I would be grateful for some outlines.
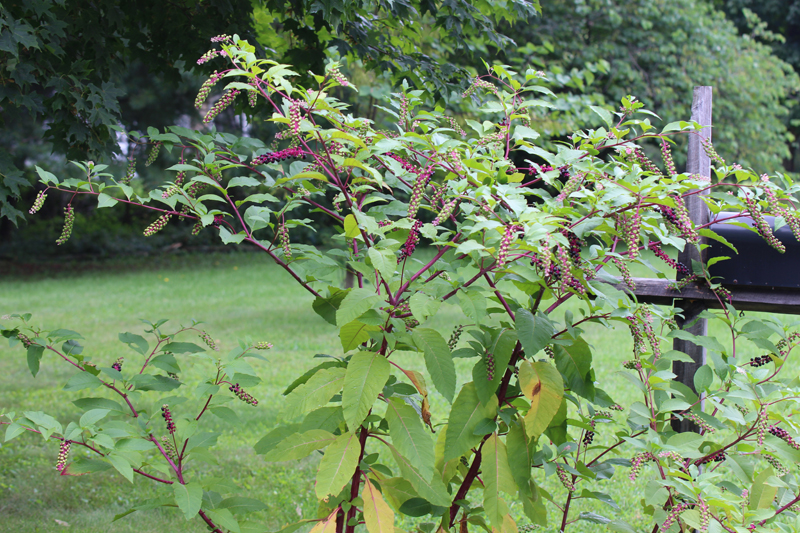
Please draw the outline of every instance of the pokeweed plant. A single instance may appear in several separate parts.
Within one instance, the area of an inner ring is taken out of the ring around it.
[[[464,96],[482,100],[482,120],[458,121],[441,108],[425,109],[423,92],[403,90],[383,110],[397,122],[393,131],[377,131],[369,120],[350,115],[331,89],[353,86],[332,62],[311,89],[293,84],[291,67],[256,57],[251,44],[223,35],[201,61],[226,61],[202,87],[197,103],[200,108],[216,84],[225,91],[207,112],[206,122],[245,95],[250,106],[264,99],[280,132],[270,141],[171,127],[132,140],[181,154],[174,181],[146,193],[133,191],[130,173],[119,181],[92,162],[80,164],[87,178],[62,180],[39,169],[48,190],[96,197],[100,208],[126,202],[152,211],[157,217],[144,233],[153,234],[175,217],[195,220],[195,232],[214,230],[225,244],[245,244],[263,251],[313,297],[313,310],[338,330],[342,353],[317,365],[288,385],[283,409],[285,422],[254,444],[266,461],[287,461],[322,453],[313,488],[319,501],[318,513],[282,530],[310,527],[313,533],[350,533],[363,524],[369,533],[391,533],[400,517],[425,517],[419,531],[468,531],[471,526],[506,533],[539,526],[561,531],[582,520],[618,531],[638,531],[633,525],[580,509],[588,499],[618,508],[601,484],[648,475],[640,510],[653,531],[790,531],[800,497],[796,471],[784,465],[800,461],[795,408],[800,382],[788,364],[799,335],[773,317],[742,318],[723,287],[708,275],[708,263],[678,264],[662,248],[704,247],[703,239],[725,240],[689,218],[684,199],[699,193],[716,221],[734,220],[781,250],[773,227],[786,223],[800,237],[793,195],[799,190],[786,175],[770,178],[721,160],[710,143],[704,146],[714,163],[712,179],[677,172],[669,151],[673,135],[697,135],[698,123],[677,121],[657,132],[641,102],[627,96],[617,112],[592,107],[606,126],[575,133],[553,153],[537,146],[535,115],[553,105],[537,71],[518,73],[497,64],[474,81]],[[641,305],[632,294],[631,264],[639,263],[666,277],[639,254],[647,248],[684,276],[674,286],[676,298],[688,283],[704,283],[717,293],[721,310],[702,313],[729,329],[729,338],[697,337],[675,327],[675,309]],[[189,517],[197,512],[214,531],[249,529],[226,509],[213,485],[184,483],[180,465],[141,459],[112,436],[96,449],[105,461],[128,473],[175,472],[174,501]],[[596,379],[593,350],[583,335],[588,325],[629,328],[634,352],[619,364],[641,396],[631,405],[620,406]],[[80,369],[71,382],[104,385],[126,398],[170,378],[128,376],[103,369],[112,382],[102,382],[76,352],[63,348],[62,357]],[[709,362],[696,373],[693,389],[674,380],[673,363],[690,358],[663,346],[677,336],[707,348]],[[12,420],[7,439],[27,427],[84,445],[109,431],[98,418],[92,427],[65,431],[28,415]],[[317,224],[292,214],[308,206],[335,229],[335,246],[325,250],[291,241],[293,228]],[[33,371],[42,352],[70,336],[13,328],[4,333],[26,344]],[[131,412],[139,438],[159,448],[133,451],[170,459],[147,423],[159,408]],[[464,314],[449,339],[433,325],[444,303],[457,305]],[[218,387],[221,373],[241,372],[244,347],[204,387]],[[641,145],[649,140],[660,143],[665,171],[647,157]],[[402,366],[393,354],[415,352],[427,373]],[[177,421],[175,451],[192,446],[185,421]],[[454,359],[475,362],[467,382],[458,379]],[[698,432],[677,434],[670,423],[688,417]],[[564,497],[541,486],[547,476],[555,476],[565,488]],[[450,405],[447,413],[430,408],[434,392]],[[763,354],[745,362],[742,344]],[[610,262],[621,272],[622,285],[605,270]],[[353,274],[354,287],[338,288],[347,271]]]

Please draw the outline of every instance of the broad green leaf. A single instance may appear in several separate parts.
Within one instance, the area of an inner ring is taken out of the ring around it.
[[[149,349],[149,345],[145,339],[142,336],[130,333],[120,333],[118,336],[119,340],[127,345],[132,349],[140,354],[145,355]]]
[[[298,387],[304,384],[319,371],[326,368],[338,367],[345,368],[344,362],[336,361],[331,361],[329,360],[314,367],[305,372],[305,373],[294,380],[282,393],[285,396],[289,394]]]
[[[95,388],[102,385],[101,380],[95,376],[87,372],[79,372],[71,377],[68,381],[63,390],[71,392],[89,388]]]
[[[273,450],[286,439],[292,435],[297,433],[300,426],[300,424],[295,424],[288,426],[279,426],[260,439],[254,446],[255,454],[267,454]]]
[[[373,266],[380,274],[382,278],[388,282],[391,282],[397,268],[397,258],[390,250],[382,249],[380,250],[373,247],[367,251]]]
[[[111,410],[105,409],[93,409],[84,413],[81,417],[78,425],[82,428],[92,425],[106,416]]]
[[[417,292],[409,298],[409,307],[414,317],[421,322],[425,320],[429,317],[435,315],[440,306],[441,302],[421,292]]]
[[[384,299],[381,295],[375,294],[374,290],[358,288],[350,291],[342,301],[336,313],[336,324],[341,326],[349,323],[357,319],[376,304]]]
[[[108,460],[115,469],[126,478],[129,482],[133,483],[133,471],[131,465],[128,460],[121,456],[114,453],[112,453],[107,456]]]
[[[358,464],[361,448],[358,437],[355,433],[348,432],[341,435],[328,447],[319,465],[315,485],[315,492],[318,499],[322,500],[331,495],[337,495],[344,487],[353,475]]]
[[[349,290],[342,290],[333,287],[329,287],[331,294],[328,298],[317,297],[314,301],[312,305],[313,310],[320,316],[332,325],[336,326],[336,313],[346,295],[348,294]]]
[[[564,391],[563,382],[561,376],[556,368],[546,362],[531,363],[527,361],[523,361],[520,366],[519,379],[521,389],[526,398],[531,402],[531,407],[525,417],[526,433],[532,437],[537,437],[545,431],[560,407]]]
[[[172,484],[175,501],[187,520],[189,520],[196,516],[201,507],[203,492],[202,486],[198,483],[194,483],[184,484],[176,483]]]
[[[427,500],[434,505],[441,506],[450,506],[450,498],[445,486],[438,476],[428,479],[420,474],[418,470],[411,464],[409,460],[400,454],[394,446],[388,445],[401,471],[402,476],[411,483],[411,485],[421,497]]]
[[[204,511],[210,518],[210,519],[220,526],[234,533],[240,533],[240,529],[238,521],[237,521],[229,510],[224,508],[218,508],[216,509]]]
[[[390,398],[387,403],[386,419],[389,426],[389,432],[392,442],[400,454],[407,458],[423,477],[428,478],[433,476],[435,456],[432,439],[425,429],[419,415],[414,409],[399,398]]]
[[[459,291],[458,296],[460,306],[465,315],[479,324],[483,322],[486,316],[487,302],[486,296],[479,291]]]
[[[528,496],[532,496],[530,487],[532,458],[523,420],[516,419],[509,426],[509,431],[506,438],[509,465],[513,476],[521,494]]]
[[[296,388],[285,399],[285,410],[288,419],[294,419],[301,415],[325,405],[343,386],[346,370],[340,367],[324,368],[314,374],[306,383]]]
[[[25,427],[16,422],[9,424],[6,430],[5,437],[5,442],[7,442],[18,436],[26,431]]]
[[[426,328],[416,328],[411,334],[418,349],[424,353],[426,365],[435,387],[448,401],[452,402],[454,396],[456,384],[456,373],[449,347],[440,333],[435,330]]]
[[[369,331],[380,331],[380,327],[364,324],[356,319],[340,328],[339,335],[343,351],[346,353],[357,348],[370,339]]]
[[[394,513],[384,500],[380,492],[367,478],[364,482],[362,493],[364,519],[368,533],[394,533]]]
[[[390,375],[390,365],[387,359],[383,355],[373,352],[357,352],[350,360],[347,367],[342,394],[342,408],[345,421],[350,429],[354,431],[359,427],[377,399]]]
[[[498,438],[496,434],[492,434],[486,441],[482,448],[482,458],[481,462],[482,478],[485,487],[484,492],[484,508],[493,527],[499,528],[508,512],[508,508],[500,496],[500,491],[513,495],[516,491],[516,486],[509,467],[505,444]]]
[[[98,193],[98,208],[112,207],[118,203],[118,200],[104,193]]]
[[[230,180],[227,185],[228,189],[235,187],[256,187],[262,184],[258,179],[248,176],[244,176],[242,177],[235,177]]]
[[[613,116],[610,111],[600,107],[596,106],[589,106],[591,110],[595,112],[605,123],[609,129],[613,128],[612,120]]]
[[[248,513],[255,512],[267,509],[266,505],[260,501],[255,499],[237,496],[231,497],[222,500],[217,506],[217,508],[221,508],[228,509],[235,513]]]
[[[594,396],[594,390],[593,383],[589,376],[591,368],[592,358],[591,350],[587,343],[581,338],[577,338],[571,345],[565,346],[556,346],[554,350],[555,354],[555,362],[556,366],[566,381],[566,385],[575,393],[587,398],[593,400]]]
[[[712,368],[708,365],[702,365],[695,373],[693,377],[693,381],[695,389],[699,393],[706,390],[712,383],[714,376]]]
[[[498,405],[496,396],[492,397],[487,405],[483,406],[478,397],[474,383],[470,382],[464,385],[453,405],[449,415],[445,441],[444,461],[459,457],[481,442],[482,436],[473,433],[483,419],[493,419],[496,415]]]
[[[772,486],[767,484],[767,480],[774,475],[773,468],[769,466],[755,478],[750,491],[750,500],[749,507],[751,510],[766,509],[770,507],[778,491],[778,487]]]
[[[515,330],[503,330],[488,351],[492,354],[494,365],[494,372],[491,380],[489,380],[487,365],[487,356],[483,356],[478,360],[473,368],[472,375],[478,397],[483,405],[487,405],[490,400],[494,395],[504,375],[517,341],[517,336]]]
[[[380,480],[380,484],[384,498],[397,510],[407,501],[413,498],[418,498],[419,496],[409,481],[401,477],[393,477],[391,478],[385,478]]]
[[[42,357],[45,347],[37,344],[33,344],[27,348],[27,361],[29,369],[33,377],[36,377],[40,367],[40,361]]]
[[[526,355],[531,359],[548,344],[552,341],[552,336],[554,332],[552,326],[540,316],[536,316],[526,309],[520,309],[516,311],[515,325],[519,340],[522,345]]]
[[[684,330],[673,330],[666,336],[689,341],[698,346],[704,347],[708,349],[717,351],[724,354],[726,351],[723,345],[713,337],[709,336],[696,336]]]
[[[288,437],[284,440],[274,449],[265,455],[264,460],[268,462],[274,462],[296,460],[305,457],[312,452],[325,447],[332,443],[337,437],[325,430],[315,429],[300,433],[296,433]]]

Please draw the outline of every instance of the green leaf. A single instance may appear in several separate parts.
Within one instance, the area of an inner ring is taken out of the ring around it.
[[[186,520],[189,520],[198,514],[201,507],[203,492],[202,486],[198,483],[193,483],[185,484],[175,483],[172,485],[175,500],[177,505],[184,514]]]
[[[343,225],[345,233],[346,238],[353,239],[361,235],[356,218],[353,214],[348,214],[343,221]]]
[[[578,338],[571,345],[563,346],[555,346],[555,362],[557,368],[567,382],[567,386],[575,393],[592,400],[594,399],[594,389],[592,381],[589,377],[592,360],[592,355],[591,350],[585,340]]]
[[[336,313],[336,324],[341,326],[349,323],[357,319],[376,304],[384,300],[383,296],[375,294],[374,290],[368,289],[357,288],[350,290],[341,303]]]
[[[249,513],[264,510],[269,507],[260,501],[255,499],[237,496],[230,497],[223,500],[216,506],[219,508],[228,509],[235,513]]]
[[[491,381],[488,377],[487,360],[485,356],[478,360],[473,368],[472,375],[478,397],[483,405],[487,405],[491,397],[493,397],[504,375],[512,354],[517,342],[517,336],[515,330],[506,330],[501,331],[495,342],[490,346],[488,350],[492,355],[495,368]]]
[[[118,203],[118,200],[104,193],[98,193],[98,208],[112,207]]]
[[[556,368],[545,362],[531,363],[527,361],[523,361],[520,366],[519,379],[521,389],[526,398],[531,402],[531,406],[525,417],[526,433],[532,437],[538,437],[545,431],[560,407],[564,391],[561,375]]]
[[[298,387],[304,384],[314,375],[320,370],[327,368],[336,367],[345,368],[345,364],[337,360],[335,361],[327,361],[313,367],[297,378],[287,387],[282,394],[285,396],[289,394]]]
[[[510,468],[512,474],[521,494],[528,496],[532,496],[530,487],[532,458],[523,420],[516,419],[510,424],[506,440],[508,454],[507,455]]]
[[[350,429],[354,431],[359,427],[377,399],[390,375],[390,365],[387,359],[383,355],[373,352],[358,352],[353,355],[348,364],[345,376],[342,394],[342,408],[345,421]]]
[[[368,254],[373,266],[380,274],[382,278],[388,282],[391,281],[397,268],[397,257],[389,250],[384,249],[380,250],[373,247],[368,249]]]
[[[725,353],[725,348],[714,337],[706,336],[697,336],[683,330],[673,330],[666,336],[669,337],[677,338],[689,341],[698,346],[704,347],[708,349],[717,351],[721,353]]]
[[[113,453],[112,453],[107,456],[108,460],[115,469],[121,474],[131,483],[133,483],[133,471],[131,466],[128,460],[121,456]]]
[[[613,128],[613,121],[612,123],[613,115],[609,111],[603,108],[596,106],[589,106],[592,111],[593,111],[605,122],[609,129]]]
[[[185,450],[187,452],[193,450],[191,449],[210,447],[216,445],[220,432],[202,432],[193,435],[187,439]]]
[[[209,349],[206,347],[202,347],[196,344],[187,342],[171,342],[162,347],[161,350],[165,352],[170,352],[178,354],[189,353],[202,353],[207,351]]]
[[[220,508],[216,508],[216,509],[204,511],[216,524],[234,533],[240,533],[239,523],[228,509]]]
[[[346,372],[346,368],[334,367],[320,370],[305,383],[294,390],[286,397],[285,406],[286,415],[288,419],[293,419],[301,415],[325,405],[334,395],[340,391],[343,385]]]
[[[95,388],[101,386],[102,384],[101,380],[95,376],[87,372],[79,372],[71,377],[68,381],[63,390],[71,392],[89,388]]]
[[[290,426],[279,426],[260,439],[254,446],[254,451],[258,454],[265,454],[275,449],[283,440],[296,433],[300,425],[298,424],[294,424]]]
[[[256,187],[262,184],[258,179],[247,176],[243,177],[235,177],[230,180],[227,185],[228,189],[235,187]]]
[[[318,499],[322,500],[331,495],[337,495],[344,487],[353,475],[358,464],[361,448],[357,434],[348,432],[341,435],[328,447],[319,465],[316,478],[315,491]]]
[[[426,479],[432,477],[434,470],[435,455],[432,439],[426,431],[416,410],[398,398],[389,398],[387,404],[386,419],[389,426],[389,433],[393,444],[396,448],[419,472]]]
[[[450,506],[450,497],[443,483],[439,477],[435,475],[430,480],[420,474],[418,470],[411,464],[409,460],[400,454],[394,446],[388,445],[401,471],[402,476],[411,483],[411,485],[421,497],[438,506]]]
[[[466,292],[462,291],[459,291],[458,296],[460,306],[465,315],[477,323],[482,323],[486,317],[487,299],[483,292],[470,290]]]
[[[693,381],[695,389],[698,393],[707,390],[712,383],[714,378],[714,374],[712,368],[708,365],[702,365],[695,373],[693,377]]]
[[[496,396],[493,396],[486,406],[481,405],[474,383],[470,382],[464,385],[453,405],[450,412],[445,437],[444,461],[459,457],[481,442],[482,436],[474,434],[475,430],[483,419],[495,417],[498,405]]]
[[[316,297],[312,305],[313,310],[320,316],[332,325],[336,326],[336,313],[340,306],[342,301],[349,292],[349,290],[343,290],[333,287],[329,287],[330,295],[328,298]]]
[[[135,389],[141,391],[169,391],[180,387],[181,383],[178,381],[162,375],[136,374],[129,381],[130,384],[134,385]]]
[[[145,339],[142,336],[130,333],[120,333],[118,336],[119,340],[127,345],[132,349],[140,354],[145,355],[149,349],[149,345]]]
[[[219,230],[219,234],[220,238],[225,245],[232,243],[237,244],[241,243],[247,236],[244,232],[240,232],[236,234],[233,234],[226,228],[220,225]]]
[[[369,331],[380,331],[380,327],[365,324],[357,320],[340,327],[339,336],[343,351],[346,353],[357,348],[370,339]]]
[[[499,529],[504,517],[508,514],[508,507],[500,496],[500,490],[512,496],[517,489],[509,467],[506,448],[503,442],[499,440],[496,434],[492,434],[486,441],[482,448],[481,468],[483,473],[482,478],[485,487],[484,492],[484,507],[491,523],[494,527]]]
[[[409,298],[409,307],[414,317],[421,322],[425,320],[429,317],[435,315],[441,305],[440,301],[432,298],[421,292],[417,292]]]
[[[769,466],[754,479],[750,492],[750,496],[749,509],[754,510],[770,508],[779,488],[767,484],[768,479],[774,475],[773,468]]]
[[[84,428],[90,426],[94,424],[106,416],[111,411],[107,409],[93,409],[84,413],[81,417],[79,423],[79,427]]]
[[[43,355],[44,347],[40,345],[36,344],[31,344],[27,349],[27,361],[29,369],[33,377],[36,377],[40,367],[40,361]]]
[[[535,316],[529,311],[525,309],[520,309],[516,311],[515,325],[519,339],[527,356],[531,359],[542,350],[548,344],[552,341],[552,336],[554,332],[552,327],[543,317]]]
[[[426,365],[435,387],[448,401],[452,402],[455,393],[456,383],[456,373],[449,347],[439,332],[435,330],[426,328],[416,328],[411,334],[418,349],[424,353]]]
[[[26,431],[25,427],[20,424],[16,422],[12,422],[14,423],[9,424],[6,430],[5,437],[5,442],[7,442],[18,436]]]
[[[284,440],[274,449],[265,455],[264,460],[268,462],[274,462],[296,460],[305,457],[314,451],[325,447],[332,443],[336,438],[333,434],[323,430],[315,429],[300,433],[296,433],[288,437]]]

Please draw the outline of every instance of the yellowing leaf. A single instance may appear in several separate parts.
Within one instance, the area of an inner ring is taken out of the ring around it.
[[[531,403],[531,407],[524,419],[527,434],[536,438],[544,432],[559,409],[564,391],[562,378],[557,369],[545,362],[530,363],[524,360],[520,367],[519,380],[522,392]]]
[[[366,478],[362,493],[362,498],[364,502],[363,509],[364,519],[368,533],[394,533],[394,513],[384,500],[381,494],[370,481]]]
[[[349,213],[344,220],[344,224],[345,236],[348,238],[355,238],[361,235],[355,216]]]
[[[311,529],[310,533],[334,533],[336,530],[336,516],[339,510],[338,506],[326,518],[319,522]]]

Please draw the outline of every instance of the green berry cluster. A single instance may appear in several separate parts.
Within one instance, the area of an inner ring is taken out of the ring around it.
[[[60,450],[58,456],[56,466],[57,471],[61,472],[65,469],[67,460],[70,452],[71,445],[71,441],[67,440],[63,440],[60,446]]]
[[[289,233],[285,223],[281,223],[278,230],[278,236],[280,244],[283,248],[284,256],[287,260],[291,258],[292,255],[291,250]]]
[[[349,81],[348,81],[340,71],[339,64],[337,63],[331,63],[328,70],[328,75],[334,80],[342,86],[346,87],[350,85]]]
[[[148,167],[154,163],[158,156],[160,151],[161,146],[162,142],[156,142],[152,147],[149,153],[148,157],[144,166]]]
[[[661,151],[663,160],[669,176],[677,174],[676,167],[672,156],[670,147],[666,139],[661,138]]]
[[[232,104],[237,96],[240,92],[238,89],[231,89],[221,96],[220,98],[208,112],[205,116],[203,120],[204,123],[208,123],[215,119],[221,112]]]
[[[144,236],[151,236],[159,231],[165,227],[169,221],[172,215],[171,213],[166,213],[158,218],[149,226],[143,232]]]
[[[214,71],[212,75],[204,82],[199,91],[196,97],[195,104],[196,109],[200,109],[210,93],[212,88],[218,81],[221,77],[223,76],[216,71]]]
[[[785,253],[785,246],[775,237],[769,224],[763,216],[756,202],[751,197],[745,197],[744,201],[753,221],[756,230],[767,243],[776,250],[781,253]]]
[[[74,209],[69,204],[65,209],[65,220],[64,225],[61,236],[57,239],[56,244],[61,245],[67,242],[70,238],[74,223],[75,215]]]
[[[128,166],[126,171],[126,175],[122,178],[121,182],[126,185],[130,183],[134,176],[136,171],[135,164],[135,157],[130,157]]]
[[[203,223],[198,221],[198,222],[194,224],[193,229],[192,227],[191,235],[194,236],[198,235],[203,228]]]
[[[40,210],[43,205],[46,198],[46,189],[40,192],[37,196],[33,205],[29,211],[30,214],[35,214]]]
[[[175,448],[174,444],[168,436],[164,435],[161,439],[162,447],[167,456],[173,461],[178,461],[178,455]]]
[[[619,271],[625,284],[626,284],[631,291],[635,291],[636,287],[635,281],[634,281],[626,262],[618,257],[612,257],[612,261]]]
[[[556,468],[557,476],[562,484],[567,490],[571,492],[576,490],[575,485],[571,479],[571,475],[565,470],[561,463],[557,463]]]
[[[30,347],[33,343],[31,339],[26,335],[22,333],[18,333],[17,338],[26,348]]]
[[[462,92],[462,97],[466,98],[470,96],[478,89],[484,89],[492,93],[497,96],[499,92],[498,88],[492,83],[482,79],[476,78],[466,91]]]
[[[451,351],[455,350],[456,347],[465,326],[458,324],[460,325],[455,326],[448,342],[448,346]]]
[[[255,344],[252,347],[258,350],[267,350],[272,348],[273,346],[271,343],[267,342],[259,342]]]
[[[441,225],[445,221],[449,219],[455,208],[458,200],[454,198],[447,201],[443,206],[441,210],[437,216],[432,223],[435,226]]]
[[[214,341],[208,333],[204,331],[203,330],[199,336],[204,343],[213,350],[217,350],[217,347]]]
[[[259,94],[257,90],[248,90],[247,93],[248,103],[251,108],[255,108],[257,104],[257,100]],[[250,81],[249,85],[250,85],[257,89],[258,87],[258,82],[256,77]]]
[[[720,165],[724,166],[725,162],[723,158],[717,153],[710,139],[704,137],[701,141],[702,146],[707,156],[714,162]]]

